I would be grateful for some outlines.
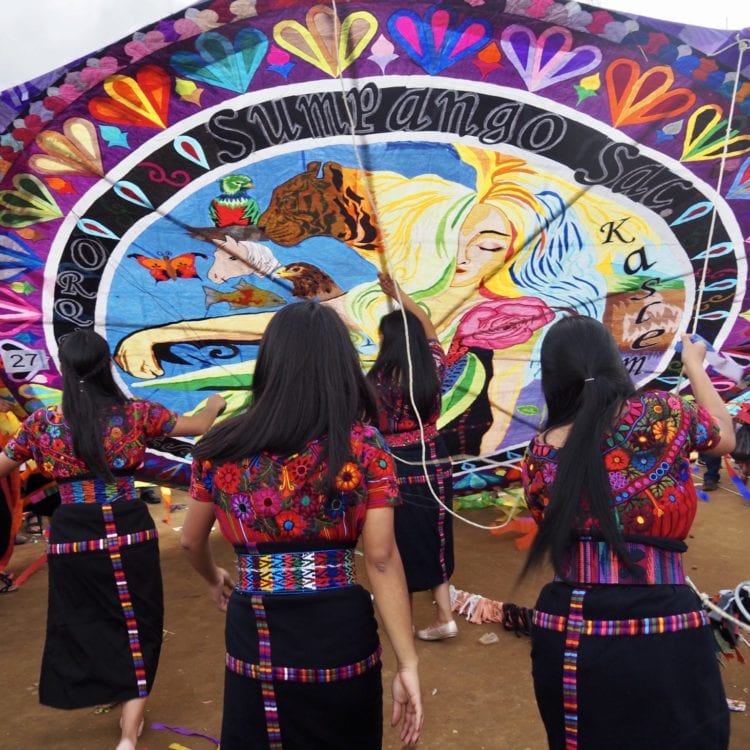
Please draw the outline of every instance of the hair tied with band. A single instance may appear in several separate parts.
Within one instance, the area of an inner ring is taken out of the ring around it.
[[[591,382],[595,380],[594,376],[589,378],[585,378],[584,381],[585,382]]]
[[[85,374],[80,376],[79,380],[79,384],[83,384],[85,381],[89,380],[106,368],[109,364],[111,358],[106,357],[93,367],[89,372]]]

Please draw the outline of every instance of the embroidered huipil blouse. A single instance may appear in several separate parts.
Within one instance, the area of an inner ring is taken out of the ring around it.
[[[689,457],[691,451],[703,451],[714,447],[719,439],[720,431],[707,410],[691,401],[660,391],[649,391],[631,397],[611,434],[606,436],[602,444],[602,454],[612,490],[611,507],[622,534],[677,540],[685,540],[696,514],[697,497],[690,470]],[[556,474],[559,450],[543,442],[538,435],[527,450],[522,463],[523,483],[529,507],[537,523],[541,522]],[[594,535],[598,530],[595,520],[586,514],[585,498],[576,524],[578,536]]]
[[[379,431],[370,425],[357,424],[352,428],[350,460],[342,466],[335,483],[336,494],[328,498],[327,467],[324,456],[324,444],[316,439],[296,454],[284,456],[264,452],[236,462],[214,463],[210,460],[193,461],[190,494],[195,500],[214,503],[216,517],[223,535],[232,545],[250,547],[266,542],[316,543],[321,546],[353,546],[361,534],[367,509],[397,505],[400,500],[392,457]]]
[[[379,413],[379,428],[391,446],[407,445],[420,440],[419,425],[407,391],[403,389],[399,381],[387,378],[380,372],[374,382],[381,406]],[[446,355],[440,343],[435,338],[428,341],[435,366],[438,381],[442,384],[447,366]],[[423,422],[423,427],[428,428],[425,435],[428,439],[437,435],[436,422],[440,415],[442,397],[438,394],[428,416]]]
[[[107,492],[94,491],[81,493],[75,492],[72,486],[77,478],[87,480],[91,475],[90,469],[74,452],[71,432],[59,407],[38,409],[24,421],[14,437],[5,448],[6,455],[13,460],[23,462],[33,458],[42,471],[61,482],[61,502],[104,502],[110,499]],[[136,470],[144,460],[147,439],[171,433],[177,419],[177,414],[158,403],[134,399],[121,406],[112,406],[101,421],[102,437],[107,465],[118,475],[125,475]],[[132,477],[118,476],[116,484],[118,493],[124,493],[130,499],[134,495]]]

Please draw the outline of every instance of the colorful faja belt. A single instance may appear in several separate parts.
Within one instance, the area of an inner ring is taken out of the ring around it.
[[[292,593],[309,593],[355,585],[353,549],[330,549],[312,551],[265,554],[237,554],[237,576],[236,591],[249,595]]]

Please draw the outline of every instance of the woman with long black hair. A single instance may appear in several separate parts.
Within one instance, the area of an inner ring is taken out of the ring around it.
[[[381,288],[388,298],[401,301],[404,309],[386,314],[380,321],[380,350],[368,376],[377,391],[379,404],[379,426],[394,455],[403,503],[395,511],[395,532],[406,575],[409,593],[430,590],[436,606],[435,618],[431,624],[416,633],[420,639],[431,641],[454,637],[459,631],[451,613],[449,581],[454,569],[452,518],[446,508],[452,508],[452,478],[450,457],[436,425],[441,409],[441,383],[446,370],[446,357],[429,316],[386,274],[380,273],[379,280]],[[427,477],[423,463],[423,452],[427,469]]]
[[[190,502],[181,541],[194,568],[207,580],[214,603],[227,612],[224,708],[221,736],[221,750],[310,750],[379,750],[382,743],[382,699],[380,647],[371,596],[355,580],[353,549],[361,535],[365,567],[381,618],[396,655],[397,669],[393,682],[393,726],[404,716],[401,740],[415,745],[421,731],[422,709],[406,587],[393,531],[393,506],[400,502],[392,458],[378,430],[366,422],[376,417],[375,397],[363,374],[346,326],[333,309],[308,301],[288,305],[275,314],[262,337],[253,378],[253,402],[248,409],[209,431],[195,448]],[[222,534],[237,552],[237,582],[214,562],[208,536],[216,519]]]
[[[530,443],[522,465],[527,502],[540,527],[523,572],[549,557],[556,579],[544,587],[535,606],[532,631],[532,667],[536,697],[551,749],[566,750],[724,750],[728,743],[728,712],[711,635],[699,598],[686,583],[682,557],[698,503],[688,461],[692,450],[719,456],[733,449],[732,419],[703,369],[704,343],[682,336],[682,361],[695,401],[657,390],[636,391],[611,334],[598,320],[582,316],[562,318],[547,330],[541,349],[542,387],[548,411],[547,428]]]
[[[60,346],[60,363],[63,380],[62,405],[37,410],[25,420],[0,457],[0,478],[31,458],[41,470],[58,481],[61,503],[51,518],[48,552],[49,590],[47,630],[39,689],[40,703],[67,710],[106,703],[122,703],[121,738],[116,750],[134,750],[143,724],[145,704],[156,674],[163,634],[163,599],[157,532],[146,505],[138,499],[133,475],[143,461],[147,439],[163,435],[186,436],[205,432],[226,404],[221,395],[210,396],[203,410],[192,416],[178,415],[155,402],[127,399],[114,380],[107,341],[91,330],[77,330],[67,335]]]

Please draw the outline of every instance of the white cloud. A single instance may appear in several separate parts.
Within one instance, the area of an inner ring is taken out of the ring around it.
[[[0,90],[25,82],[132,34],[136,31],[193,4],[194,0],[72,0],[6,0],[2,4],[2,43],[0,47]]]

